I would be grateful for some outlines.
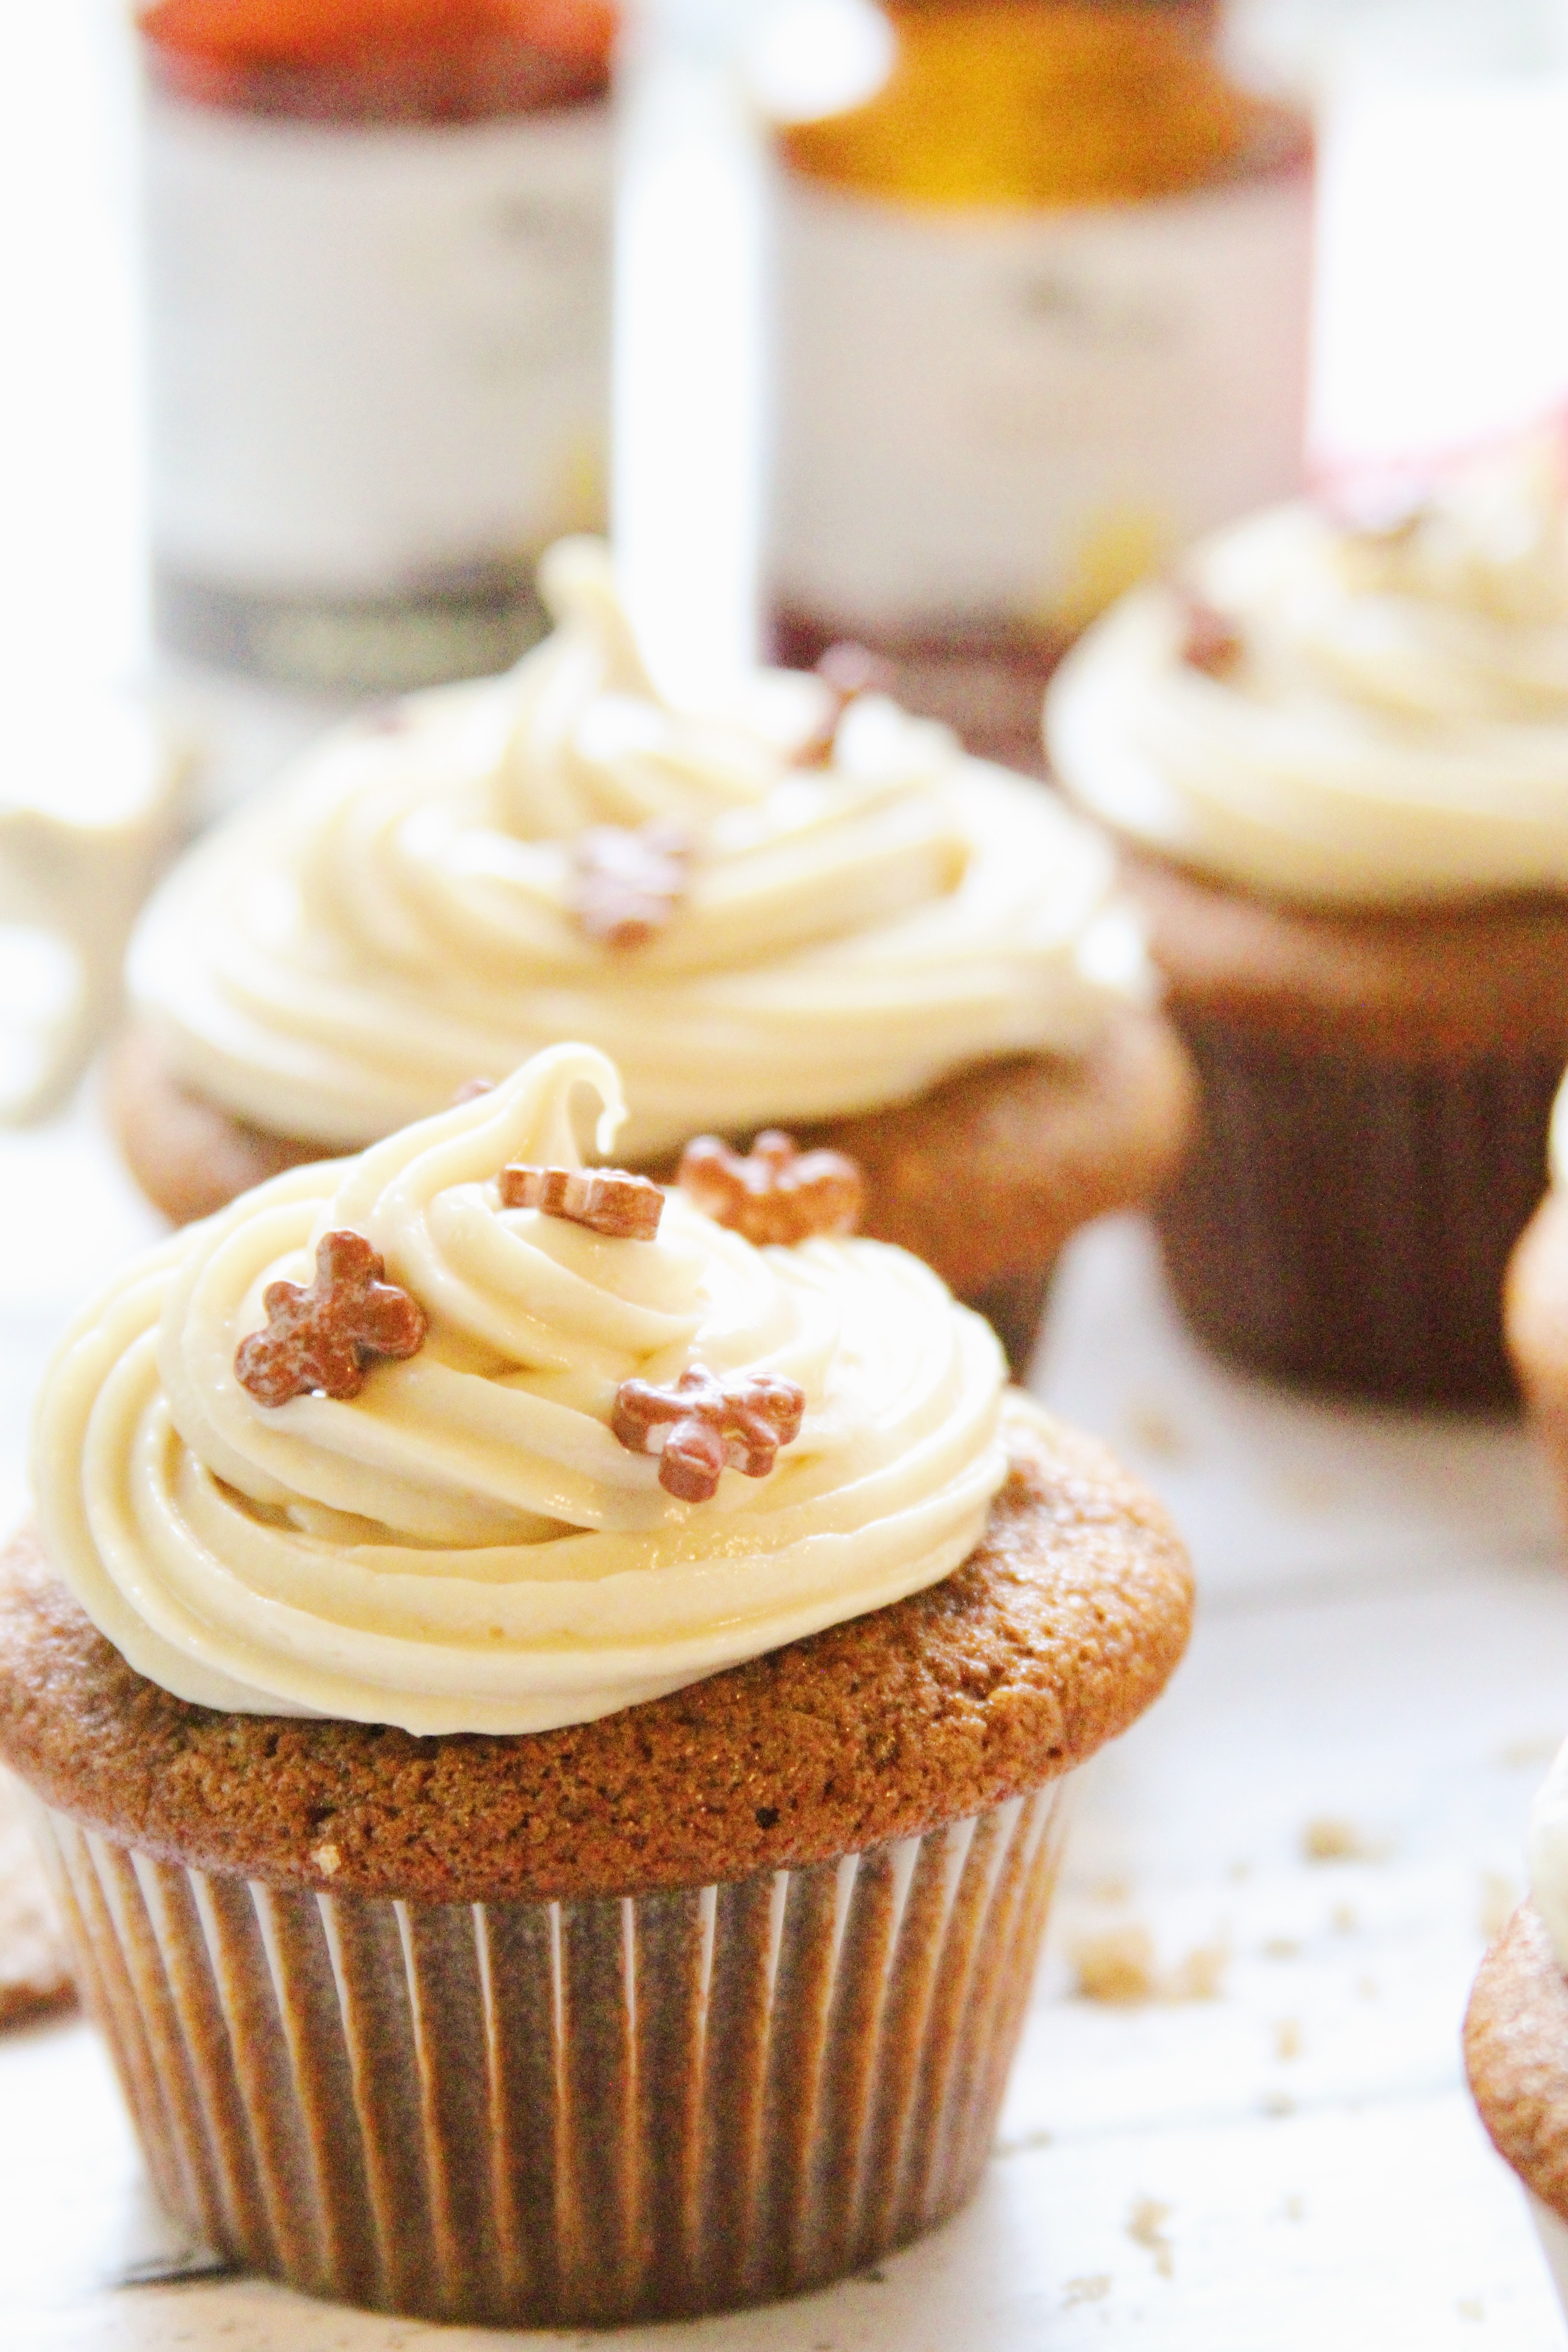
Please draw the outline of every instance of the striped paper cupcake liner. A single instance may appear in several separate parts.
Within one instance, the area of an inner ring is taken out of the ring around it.
[[[630,1896],[439,1905],[272,1886],[187,1868],[109,1841],[58,1812],[33,1808],[89,2000],[107,2037],[157,2190],[171,2211],[216,2251],[308,2292],[399,2314],[524,2326],[605,2324],[734,2307],[816,2286],[865,2265],[956,2210],[977,2186],[1022,2021],[1058,1857],[1062,1782],[968,1820],[837,1861],[722,1885]]]
[[[1505,1403],[1515,1395],[1502,1334],[1502,1290],[1509,1255],[1546,1187],[1547,1129],[1562,1063],[1541,1053],[1411,1066],[1352,1050],[1329,1053],[1188,1013],[1178,1024],[1199,1068],[1203,1092],[1199,1144],[1157,1213],[1168,1276],[1189,1323],[1214,1350],[1240,1366],[1299,1382],[1384,1398],[1469,1403]]]

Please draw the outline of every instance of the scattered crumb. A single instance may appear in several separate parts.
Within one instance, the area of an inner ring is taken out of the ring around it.
[[[1369,1976],[1364,1976],[1358,1979],[1356,1990],[1359,1995],[1367,2000],[1376,2000],[1380,1996],[1380,1988],[1376,1980]]]
[[[1360,1922],[1352,1906],[1342,1903],[1334,1906],[1330,1915],[1330,1924],[1334,1932],[1348,1935],[1357,1931]]]
[[[1484,2305],[1479,2297],[1458,2298],[1455,2308],[1458,2315],[1467,2320],[1477,2322],[1483,2321],[1485,2315]]]
[[[1163,2225],[1169,2219],[1172,2209],[1169,2205],[1150,2198],[1141,2198],[1134,2203],[1126,2226],[1126,2233],[1131,2242],[1152,2252],[1157,2274],[1167,2279],[1173,2277],[1173,2248],[1163,2233]]]
[[[1259,2100],[1260,2112],[1271,2118],[1282,2118],[1292,2115],[1296,2110],[1296,2102],[1289,2095],[1279,2092],[1268,2092]]]
[[[1063,2308],[1068,2309],[1101,2301],[1110,2294],[1112,2284],[1110,2274],[1094,2274],[1067,2281]]]
[[[1303,1947],[1298,1939],[1281,1937],[1267,1938],[1261,1948],[1263,1957],[1271,1960],[1279,1961],[1287,1960],[1300,1956]]]
[[[1088,1891],[1090,1899],[1102,1905],[1113,1906],[1124,1903],[1129,1899],[1131,1889],[1129,1883],[1124,1877],[1108,1876],[1094,1883]]]
[[[1387,1850],[1368,1841],[1350,1821],[1340,1817],[1321,1816],[1310,1820],[1302,1828],[1300,1842],[1304,1858],[1316,1862],[1342,1861],[1370,1861],[1382,1858]]]
[[[1194,1948],[1173,1969],[1161,1997],[1171,2001],[1211,2000],[1220,1997],[1224,1973],[1230,1957],[1228,1948],[1224,1942]]]
[[[1147,1929],[1135,1924],[1078,1938],[1068,1954],[1075,1971],[1075,1998],[1115,2005],[1130,2006],[1151,2002],[1179,2003],[1218,1999],[1230,1950],[1223,1940],[1193,1948],[1166,1973],[1160,1969],[1153,1940]]]
[[[1283,2218],[1293,2222],[1301,2222],[1305,2216],[1305,2199],[1300,2194],[1290,2194],[1284,2199],[1282,2209]]]
[[[1229,1867],[1227,1874],[1233,1883],[1242,1883],[1250,1877],[1252,1867],[1250,1862],[1243,1860],[1233,1863]]]
[[[1295,2018],[1279,2020],[1275,2025],[1275,2055],[1279,2062],[1288,2062],[1297,2059],[1301,2055],[1303,2044],[1300,2024]]]
[[[335,1874],[342,1866],[341,1853],[334,1843],[327,1843],[311,1851],[310,1858],[312,1864],[322,1875],[330,1877]]]
[[[1505,1745],[1498,1753],[1496,1760],[1502,1769],[1512,1770],[1537,1769],[1552,1761],[1561,1744],[1560,1739],[1544,1736],[1517,1740]]]
[[[1050,2147],[1053,2144],[1053,2135],[1048,2130],[1037,2129],[995,2142],[995,2152],[1000,2158]]]
[[[1521,1891],[1513,1879],[1507,1874],[1485,1870],[1481,1874],[1478,1918],[1479,1932],[1489,1944],[1500,1937],[1521,1899]]]
[[[1075,1997],[1102,2003],[1133,2005],[1156,1998],[1156,1969],[1153,1942],[1145,1928],[1128,1927],[1079,1939],[1069,1954],[1076,1976]]]
[[[1134,1405],[1128,1413],[1126,1427],[1131,1444],[1146,1453],[1169,1460],[1180,1459],[1189,1453],[1188,1442],[1178,1425],[1162,1407],[1150,1402]]]

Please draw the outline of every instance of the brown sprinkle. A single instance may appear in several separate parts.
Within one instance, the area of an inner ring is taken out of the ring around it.
[[[827,646],[815,666],[815,673],[832,689],[834,704],[823,721],[795,757],[796,766],[826,766],[831,762],[838,728],[850,703],[862,693],[891,693],[896,680],[892,666],[864,646],[849,639]]]
[[[592,828],[578,837],[573,851],[574,889],[571,910],[579,929],[593,941],[619,950],[644,945],[668,923],[686,895],[693,843],[687,829],[670,822],[653,821],[636,828],[604,825]]]
[[[268,1328],[241,1340],[235,1358],[236,1377],[259,1404],[277,1408],[297,1396],[319,1391],[340,1401],[356,1397],[364,1384],[368,1357],[409,1358],[422,1346],[428,1326],[423,1310],[405,1290],[384,1281],[384,1261],[363,1236],[347,1229],[326,1234],[317,1246],[315,1278],[308,1289],[287,1280],[271,1283],[262,1296]]]
[[[605,1236],[647,1241],[656,1238],[666,1198],[660,1188],[647,1179],[619,1170],[574,1170],[514,1163],[502,1168],[499,1181],[503,1207],[538,1209],[544,1214],[574,1222]]]
[[[1244,640],[1232,621],[1190,586],[1180,589],[1183,611],[1182,661],[1188,667],[1217,680],[1230,676],[1241,659],[1245,650]]]
[[[678,1499],[697,1503],[713,1498],[724,1466],[734,1467],[750,1478],[762,1478],[773,1469],[778,1449],[797,1438],[805,1412],[805,1394],[795,1382],[768,1375],[745,1375],[721,1381],[701,1365],[693,1364],[671,1385],[658,1386],[636,1379],[622,1382],[617,1391],[610,1425],[615,1435],[630,1452],[658,1454],[658,1482]]]
[[[756,1244],[795,1244],[818,1234],[847,1234],[855,1229],[862,1208],[864,1182],[858,1162],[837,1150],[818,1150],[802,1154],[789,1134],[770,1129],[757,1135],[750,1154],[742,1156],[715,1136],[698,1137],[685,1148],[678,1181],[699,1210]]]

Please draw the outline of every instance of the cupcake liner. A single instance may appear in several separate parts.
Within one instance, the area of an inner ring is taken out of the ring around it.
[[[1156,1213],[1169,1276],[1186,1318],[1208,1345],[1240,1365],[1289,1380],[1394,1399],[1500,1403],[1515,1394],[1502,1333],[1502,1289],[1509,1254],[1545,1190],[1548,1121],[1563,1066],[1544,1052],[1408,1066],[1350,1047],[1331,1051],[1188,1013],[1178,1024],[1200,1071],[1203,1097],[1198,1146]]]
[[[33,1805],[90,2003],[103,2028],[160,2196],[214,2249],[310,2292],[401,2314],[534,2326],[622,2322],[740,2305],[813,2287],[870,2262],[955,2210],[977,2186],[1022,2019],[1058,1853],[1062,1781],[967,1820],[833,1862],[712,1885],[633,1896],[439,1905],[267,1885],[153,1857]]]

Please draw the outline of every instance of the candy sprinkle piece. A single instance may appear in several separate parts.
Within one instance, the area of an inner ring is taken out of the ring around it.
[[[752,1479],[765,1476],[773,1467],[778,1450],[798,1437],[805,1409],[805,1393],[795,1383],[770,1375],[743,1375],[721,1381],[700,1364],[693,1364],[671,1385],[658,1386],[636,1379],[620,1383],[610,1423],[614,1434],[630,1452],[658,1454],[659,1484],[675,1497],[691,1503],[710,1501],[717,1492],[722,1469],[731,1465]]]
[[[268,1327],[242,1339],[235,1356],[236,1376],[257,1402],[273,1409],[300,1395],[318,1392],[340,1401],[354,1398],[364,1385],[368,1358],[411,1358],[424,1342],[428,1326],[424,1311],[406,1291],[384,1280],[383,1260],[363,1236],[348,1229],[327,1233],[317,1244],[315,1278],[308,1288],[283,1279],[270,1284],[262,1297]]]

